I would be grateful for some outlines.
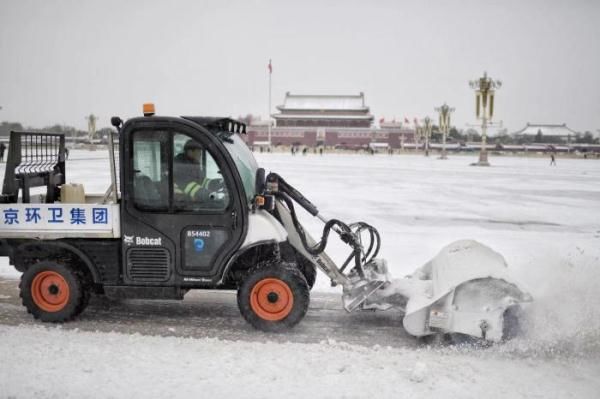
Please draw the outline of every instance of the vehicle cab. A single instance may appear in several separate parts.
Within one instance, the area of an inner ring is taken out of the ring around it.
[[[121,163],[121,200],[122,254],[125,268],[123,278],[125,284],[163,284],[192,287],[216,284],[221,278],[227,262],[243,243],[248,227],[248,215],[255,195],[254,182],[258,166],[252,154],[240,136],[244,126],[230,119],[189,117],[175,118],[149,115],[128,120],[120,129]]]

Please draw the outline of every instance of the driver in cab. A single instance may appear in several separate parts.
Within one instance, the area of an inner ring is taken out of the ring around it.
[[[204,202],[208,200],[209,196],[209,192],[206,187],[209,179],[206,178],[205,174],[201,169],[201,164],[203,149],[201,145],[190,138],[185,144],[182,152],[175,156],[173,168],[174,178],[174,193],[179,197],[183,199],[187,202],[196,201]]]

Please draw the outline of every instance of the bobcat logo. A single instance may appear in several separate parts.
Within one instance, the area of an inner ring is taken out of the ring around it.
[[[132,245],[134,241],[134,237],[133,235],[131,236],[124,235],[123,238],[124,243],[128,245]]]

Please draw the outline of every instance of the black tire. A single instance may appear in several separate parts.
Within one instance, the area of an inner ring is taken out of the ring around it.
[[[309,288],[311,291],[316,281],[317,275],[317,270],[313,263],[299,256],[297,260],[299,269],[302,273],[305,278]]]
[[[85,285],[82,285],[83,292],[82,299],[74,315],[74,317],[76,317],[80,315],[87,307],[90,301],[91,293],[88,286],[84,284]]]
[[[507,341],[515,338],[522,333],[522,329],[520,323],[520,319],[522,312],[520,306],[512,306],[506,309],[503,315],[503,331],[502,340]]]
[[[76,273],[81,283],[82,290],[83,294],[82,299],[75,313],[74,317],[78,316],[86,309],[89,304],[91,298],[92,288],[93,283],[90,276],[82,271],[79,267],[76,271]]]
[[[305,278],[301,272],[293,265],[285,263],[266,263],[258,265],[250,271],[239,288],[237,293],[238,307],[243,317],[255,328],[267,332],[280,332],[290,329],[300,322],[307,312],[309,301],[309,289]]]
[[[89,295],[86,291],[81,277],[74,269],[69,266],[50,261],[43,261],[30,266],[22,275],[19,287],[22,303],[35,318],[45,322],[62,322],[69,321],[83,311],[89,299]]]

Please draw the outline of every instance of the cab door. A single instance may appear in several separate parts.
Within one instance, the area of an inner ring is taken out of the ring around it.
[[[129,156],[123,162],[123,192],[129,194],[123,196],[123,257],[125,265],[124,277],[127,283],[138,284],[152,283],[186,285],[212,285],[218,278],[229,257],[240,247],[243,237],[243,226],[240,222],[246,205],[242,187],[222,144],[206,130],[183,123],[159,123],[155,121],[151,124],[142,123],[129,129],[124,135]],[[184,163],[186,143],[200,149],[198,159]]]

